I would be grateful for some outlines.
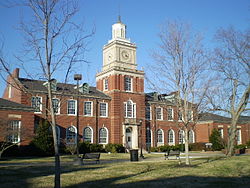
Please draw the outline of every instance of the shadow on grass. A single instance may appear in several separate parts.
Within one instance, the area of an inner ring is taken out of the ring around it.
[[[45,176],[54,176],[55,171],[54,170],[54,164],[50,165],[41,165],[37,164],[33,165],[33,164],[28,165],[26,164],[21,166],[21,164],[19,165],[13,165],[7,166],[9,165],[1,166],[0,164],[0,182],[1,188],[8,188],[10,187],[15,188],[19,188],[34,187],[34,184],[33,187],[30,183],[29,179],[32,178],[40,177]],[[81,171],[83,172],[87,170],[94,170],[104,168],[101,166],[83,166],[85,165],[77,166],[73,166],[70,164],[66,165],[62,165],[61,168],[61,175],[74,172]],[[54,177],[53,180],[51,181],[54,181]]]
[[[127,178],[131,178],[131,177],[139,175],[140,174],[132,174],[134,175],[122,176],[113,178],[109,178],[95,181],[88,181],[83,183],[77,184],[70,186],[65,187],[68,188],[74,188],[78,187],[91,188],[95,187],[96,188],[128,187],[131,188],[145,187],[150,188],[160,188],[158,187],[166,188],[164,187],[171,188],[186,188],[193,187],[191,188],[202,187],[209,188],[213,187],[220,188],[249,188],[250,182],[250,177],[209,177],[191,176],[171,177],[151,180],[147,180],[137,181],[126,183],[119,183],[119,179],[120,180],[126,181]]]

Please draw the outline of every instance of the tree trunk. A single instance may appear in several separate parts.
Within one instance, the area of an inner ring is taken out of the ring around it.
[[[234,149],[236,134],[236,122],[233,118],[232,121],[231,126],[229,130],[229,135],[227,145],[227,154],[226,152],[227,157],[230,157],[234,155]]]
[[[185,163],[186,165],[190,165],[189,154],[189,149],[188,134],[188,129],[186,128],[184,129],[185,133]]]

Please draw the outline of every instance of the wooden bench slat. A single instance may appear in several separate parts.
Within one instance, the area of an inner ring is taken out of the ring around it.
[[[101,162],[99,161],[100,157],[100,153],[86,153],[82,155],[82,158],[83,160],[88,159],[92,159],[96,161],[96,163],[97,163]]]

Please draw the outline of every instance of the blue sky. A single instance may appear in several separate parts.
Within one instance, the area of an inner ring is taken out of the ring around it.
[[[94,25],[96,28],[96,32],[88,46],[89,52],[86,53],[86,58],[89,64],[84,63],[80,65],[80,69],[75,72],[83,74],[83,82],[87,82],[91,85],[95,86],[95,73],[101,70],[102,62],[102,48],[111,38],[111,25],[116,22],[119,12],[123,21],[127,26],[127,37],[137,45],[137,59],[138,69],[146,69],[146,65],[152,61],[149,54],[151,50],[157,48],[158,39],[157,35],[160,29],[160,25],[165,21],[175,19],[190,23],[196,31],[202,32],[206,40],[207,45],[211,46],[214,33],[219,27],[227,27],[231,25],[239,29],[244,29],[249,27],[250,19],[250,0],[79,0],[80,8],[80,12],[75,16],[76,21],[85,21],[85,26],[89,31]],[[26,18],[31,15],[29,11],[21,7],[7,8],[0,6],[0,36],[4,41],[4,50],[5,58],[11,63],[11,68],[15,68],[16,59],[12,56],[18,53],[22,47],[23,38],[19,30],[16,29],[20,20],[20,15]],[[1,96],[5,87],[5,83],[1,78],[0,83],[0,94]],[[21,70],[21,77],[26,77],[25,73]]]

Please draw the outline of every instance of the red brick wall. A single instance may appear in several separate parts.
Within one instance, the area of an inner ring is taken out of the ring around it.
[[[24,145],[25,145],[29,143],[32,139],[34,136],[34,117],[33,112],[18,111],[10,110],[0,110],[0,119],[6,122],[13,120],[17,120],[21,121],[21,130],[20,135],[22,142],[19,144]],[[2,136],[4,135],[2,135],[0,134]],[[2,139],[4,138],[0,138]]]

